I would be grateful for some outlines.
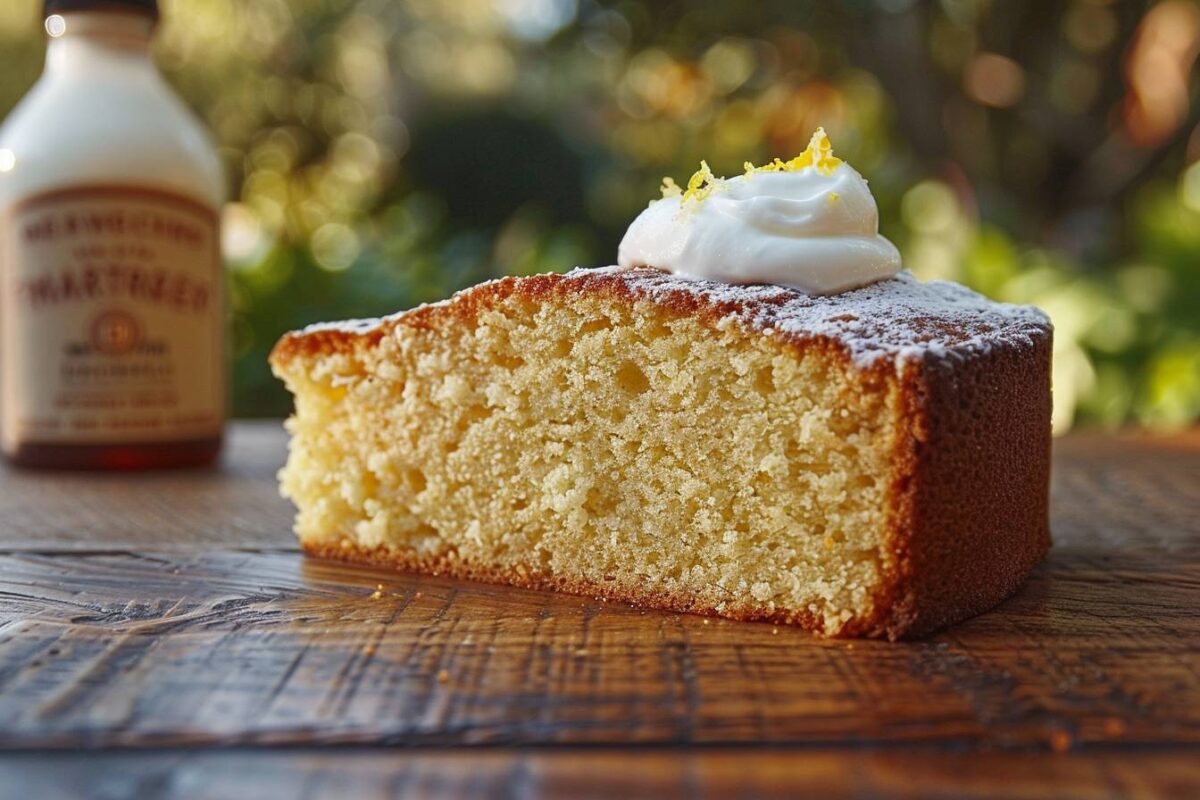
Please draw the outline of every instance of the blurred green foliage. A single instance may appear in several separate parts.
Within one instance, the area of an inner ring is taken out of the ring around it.
[[[384,314],[441,297],[483,278],[609,263],[626,224],[654,197],[663,174],[685,179],[704,157],[719,175],[739,173],[743,162],[799,153],[817,124],[826,126],[838,152],[872,180],[884,227],[918,277],[958,279],[1000,300],[1040,304],[1056,321],[1055,424],[1181,426],[1200,417],[1200,134],[1195,63],[1200,44],[1200,7],[1190,0],[1002,0],[762,0],[752,3],[559,0],[166,0],[156,55],[166,74],[212,129],[228,168],[231,201],[223,215],[235,319],[235,410],[240,415],[281,415],[289,401],[265,367],[266,354],[283,331],[321,319]],[[38,0],[7,0],[0,9],[0,111],[11,106],[38,75],[42,50]]]

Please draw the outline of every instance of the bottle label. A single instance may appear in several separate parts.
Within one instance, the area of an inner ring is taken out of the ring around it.
[[[19,443],[90,444],[186,440],[219,434],[226,405],[223,288],[216,212],[192,200],[156,190],[128,187],[87,187],[51,192],[21,201],[0,215],[0,423],[5,451],[13,451]]]

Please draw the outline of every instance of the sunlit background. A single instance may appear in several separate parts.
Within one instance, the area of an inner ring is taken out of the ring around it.
[[[1059,432],[1074,425],[1178,427],[1200,417],[1200,122],[1196,60],[1200,44],[1200,5],[1192,0],[1150,2],[1091,0],[908,0],[600,3],[589,0],[166,0],[156,56],[168,77],[213,130],[230,177],[223,238],[233,284],[236,414],[282,415],[289,400],[267,371],[265,357],[280,332],[315,320],[386,313],[438,298],[487,277],[611,263],[625,225],[655,196],[663,175],[686,177],[704,157],[718,174],[738,174],[744,161],[796,155],[817,125],[825,125],[838,151],[870,179],[881,208],[882,226],[918,277],[958,279],[1000,300],[1040,304],[1055,321],[1055,423]],[[0,114],[7,111],[39,75],[43,50],[39,0],[0,2]]]

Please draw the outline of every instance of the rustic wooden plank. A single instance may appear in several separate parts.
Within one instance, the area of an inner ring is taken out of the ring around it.
[[[822,642],[790,629],[653,613],[563,596],[380,572],[303,560],[287,534],[291,511],[276,497],[273,473],[284,452],[282,434],[272,425],[236,425],[226,467],[206,473],[112,476],[0,472],[0,746],[29,752],[34,748],[353,744],[753,744],[915,746],[945,750],[1104,750],[1094,768],[1111,772],[1108,755],[1169,749],[1168,763],[1195,763],[1200,736],[1200,515],[1200,433],[1168,439],[1072,437],[1056,444],[1053,515],[1055,549],[1024,590],[1003,607],[927,641],[910,644]],[[1136,786],[1157,786],[1135,770],[1124,776]]]
[[[921,744],[948,747],[1072,749],[1115,744],[1144,747],[1200,744],[1200,618],[1195,612],[1200,562],[1192,558],[1161,565],[1136,555],[1107,570],[1067,555],[1054,557],[1036,573],[1027,589],[1004,606],[927,641],[907,644],[820,641],[790,628],[648,612],[561,595],[382,572],[308,560],[289,552],[215,552],[207,554],[10,554],[0,559],[0,747],[48,747],[354,743],[456,744],[687,743]]]
[[[1116,753],[1043,756],[1023,753],[954,754],[921,752],[773,749],[762,751],[699,749],[680,751],[618,749],[523,752],[503,751],[406,751],[370,749],[361,751],[293,751],[114,753],[84,757],[72,754],[43,754],[0,757],[0,797],[47,800],[126,797],[154,800],[247,797],[304,797],[308,800],[410,796],[425,798],[563,797],[573,800],[619,797],[629,800],[678,798],[781,797],[861,798],[866,797],[985,797],[1018,800],[1109,800],[1118,796],[1142,800],[1195,797],[1200,790],[1200,768],[1195,761],[1164,753]]]
[[[18,470],[0,462],[0,548],[35,550],[141,549],[170,550],[221,547],[278,547],[296,549],[290,531],[293,509],[279,495],[275,475],[285,458],[286,441],[280,422],[240,422],[230,426],[226,448],[219,465],[214,469],[126,473],[61,472]]]
[[[1051,501],[1051,526],[1055,553],[1088,558],[1100,566],[1134,552],[1156,561],[1170,561],[1175,552],[1185,556],[1195,554],[1200,545],[1200,428],[1173,437],[1077,435],[1055,441]]]

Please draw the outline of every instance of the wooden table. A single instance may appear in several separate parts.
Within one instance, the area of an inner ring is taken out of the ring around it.
[[[996,610],[917,644],[818,641],[795,629],[651,612],[586,599],[346,567],[303,559],[289,535],[291,509],[277,495],[274,474],[283,457],[285,439],[276,423],[235,424],[220,471],[133,476],[0,471],[0,795],[26,798],[97,797],[380,796],[406,788],[421,796],[762,796],[799,792],[813,796],[1200,797],[1200,432],[1171,438],[1075,436],[1057,442],[1053,513],[1054,550],[1021,593]]]

